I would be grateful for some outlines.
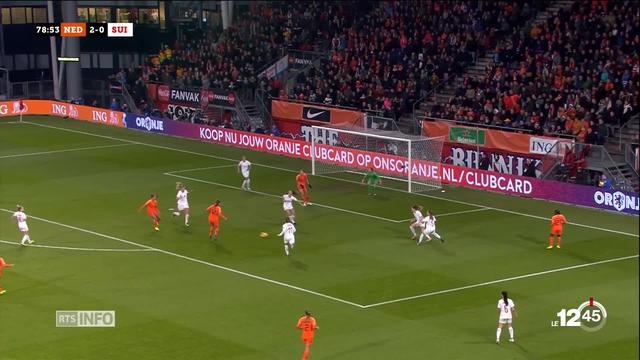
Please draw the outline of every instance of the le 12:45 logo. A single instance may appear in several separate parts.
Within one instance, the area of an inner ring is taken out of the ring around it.
[[[593,332],[600,330],[605,325],[607,317],[607,312],[604,306],[590,297],[588,301],[584,302],[577,307],[579,308],[566,309],[562,309],[556,314],[559,319],[551,322],[551,327],[581,327],[584,331]]]

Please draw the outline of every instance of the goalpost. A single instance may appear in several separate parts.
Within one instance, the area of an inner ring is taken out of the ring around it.
[[[380,131],[358,128],[357,130],[332,127],[312,126],[311,149],[312,175],[346,172],[363,174],[371,166],[384,178],[402,182],[407,191],[415,193],[441,189],[440,168],[444,137],[430,138],[408,135],[399,132],[387,131]],[[327,153],[327,149],[338,150],[357,150],[350,152],[361,155],[349,158],[354,162],[347,163],[341,159],[336,159]],[[367,158],[368,162],[358,161]]]

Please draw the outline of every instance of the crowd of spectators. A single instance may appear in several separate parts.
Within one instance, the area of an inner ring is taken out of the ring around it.
[[[287,96],[292,99],[383,111],[386,116],[394,118],[412,110],[412,103],[442,82],[462,73],[464,66],[474,61],[478,55],[495,46],[498,38],[534,17],[539,9],[545,5],[544,1],[394,1],[396,2],[375,2],[372,10],[365,14],[357,13],[354,19],[343,17],[334,18],[330,34],[330,57],[324,60],[318,69],[312,68],[307,75],[301,74],[296,87]]]
[[[496,47],[493,62],[486,70],[486,75],[478,79],[465,77],[454,98],[447,104],[434,107],[429,116],[483,124],[525,129],[537,134],[566,134],[576,136],[579,141],[594,144],[603,144],[612,126],[624,123],[639,110],[640,67],[640,3],[633,1],[576,1],[571,8],[561,10],[544,23],[525,28],[518,28]]]
[[[142,72],[143,79],[173,84],[180,87],[217,88],[232,90],[248,89],[252,92],[257,88],[259,72],[284,55],[286,49],[312,50],[318,36],[330,28],[331,18],[340,11],[347,12],[347,5],[326,1],[302,2],[290,2],[281,1],[264,3],[252,2],[245,13],[239,14],[230,28],[221,32],[212,29],[202,30],[193,30],[186,35],[184,41],[178,41],[171,46],[163,44],[157,57],[153,57]]]

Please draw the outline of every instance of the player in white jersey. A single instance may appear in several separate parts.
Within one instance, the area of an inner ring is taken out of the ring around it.
[[[24,211],[24,207],[17,205],[17,211],[13,213],[12,218],[17,224],[19,230],[23,235],[21,242],[21,245],[25,245],[32,244],[34,241],[30,239],[29,233],[29,229],[27,223],[27,216]]]
[[[514,330],[512,326],[513,317],[517,317],[515,305],[512,299],[508,298],[508,294],[505,290],[501,292],[502,298],[498,301],[497,308],[499,313],[499,317],[498,326],[496,333],[496,343],[499,344],[503,325],[508,325],[508,329],[510,337],[509,341],[514,343]]]
[[[436,219],[431,210],[428,210],[428,215],[422,219],[421,224],[422,232],[417,243],[419,245],[423,240],[425,236],[428,240],[426,241],[432,241],[431,235],[435,236],[435,237],[444,242],[444,240],[436,231]]]
[[[246,191],[250,191],[251,190],[250,185],[250,172],[251,164],[244,155],[241,160],[238,164],[238,172],[243,176],[242,190]]]
[[[287,218],[282,226],[282,231],[277,236],[284,236],[284,246],[285,254],[289,257],[290,252],[293,248],[295,244],[295,235],[296,229],[293,223]]]
[[[415,219],[416,220],[412,220],[410,226],[410,230],[413,236],[412,236],[411,240],[416,240],[417,235],[416,230],[421,228],[421,224],[423,217],[422,210],[422,206],[417,205],[413,205],[411,208],[412,213]]]
[[[189,216],[188,191],[184,185],[180,182],[176,182],[176,188],[178,191],[176,197],[177,207],[173,213],[173,216],[180,216],[181,213],[184,213],[185,217],[185,226],[189,226]]]
[[[283,208],[289,220],[292,224],[295,224],[295,210],[293,206],[293,201],[297,202],[298,200],[297,198],[293,196],[293,192],[294,191],[290,190],[286,193],[288,194],[283,195]]]

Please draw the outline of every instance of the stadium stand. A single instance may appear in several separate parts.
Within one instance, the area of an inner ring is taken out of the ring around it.
[[[612,128],[624,124],[639,110],[640,18],[639,2],[592,1],[586,2],[577,1],[541,23],[515,31],[499,43],[495,50],[493,62],[488,65],[483,76],[477,77],[466,75],[449,102],[432,108],[428,116],[489,125],[494,125],[530,130],[537,134],[567,134],[576,136],[579,141],[594,144],[604,144]]]
[[[289,98],[306,101],[384,111],[385,116],[397,119],[402,115],[411,111],[413,103],[440,83],[461,74],[465,66],[473,62],[479,54],[496,45],[497,40],[511,28],[520,26],[533,18],[539,9],[545,6],[546,2],[535,1],[517,2],[508,1],[486,2],[407,1],[403,2],[379,2],[371,12],[357,18],[353,24],[345,23],[342,27],[331,33],[330,56],[319,67],[299,76],[297,85],[288,94]]]

